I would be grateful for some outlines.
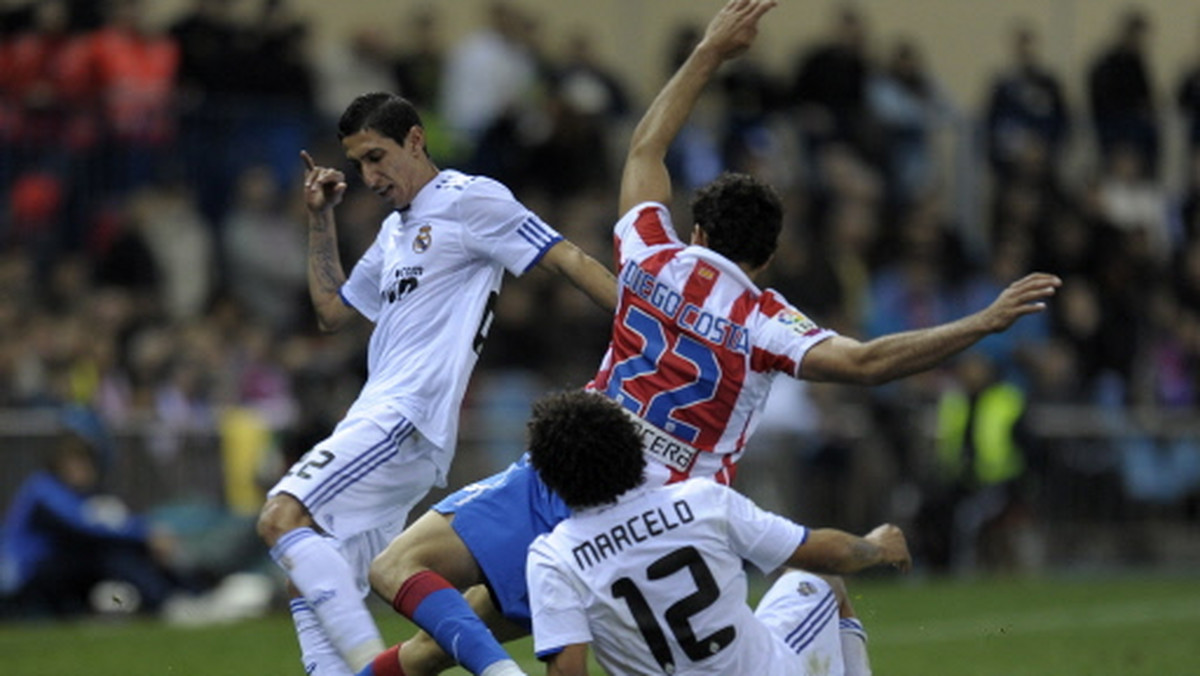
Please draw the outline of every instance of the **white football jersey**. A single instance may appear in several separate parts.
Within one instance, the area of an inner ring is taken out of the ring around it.
[[[672,226],[669,210],[659,203],[643,203],[630,210],[616,225],[614,234],[619,272],[619,300],[609,348],[589,388],[603,392],[642,419],[698,452],[679,451],[650,455],[659,461],[646,468],[648,480],[658,484],[703,476],[731,484],[737,462],[756,426],[774,378],[782,373],[796,378],[802,358],[814,345],[836,334],[820,327],[772,290],[760,290],[735,263],[706,247],[683,245]]]
[[[571,644],[590,643],[600,664],[613,676],[652,674],[753,674],[763,676],[796,672],[797,656],[757,618],[747,603],[747,581],[742,562],[746,559],[766,573],[780,567],[807,538],[807,529],[757,507],[748,498],[712,481],[697,479],[660,487],[642,488],[628,493],[614,506],[580,511],[534,542],[526,559],[536,651],[542,657]]]
[[[368,350],[368,379],[346,417],[369,417],[382,407],[397,409],[437,446],[446,451],[445,463],[453,453],[462,399],[492,319],[494,306],[505,270],[520,276],[563,237],[515,199],[506,186],[487,178],[444,169],[418,193],[408,208],[388,215],[375,241],[356,264],[340,292],[344,301],[375,323]]]

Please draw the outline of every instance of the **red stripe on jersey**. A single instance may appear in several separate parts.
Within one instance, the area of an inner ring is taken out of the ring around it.
[[[640,267],[648,273],[657,276],[664,266],[676,256],[681,251],[682,247],[665,250],[648,257],[640,263]]]
[[[723,469],[718,473],[716,478],[717,482],[726,485],[732,485],[737,473],[737,465],[733,458],[732,454],[725,454],[722,458]]]
[[[735,323],[740,325],[744,325],[746,319],[754,309],[758,302],[758,294],[751,290],[747,290],[732,304],[729,315],[729,319]]]
[[[670,475],[665,484],[671,484],[686,480],[690,478],[690,474],[668,467]]]
[[[719,278],[720,273],[716,268],[701,259],[695,265],[683,289],[684,300],[701,307]]]
[[[736,444],[734,453],[739,453],[744,449],[746,442],[751,418],[747,417],[737,441]]]
[[[613,234],[614,270],[620,271],[623,265],[622,256],[622,241],[618,234]]]
[[[670,243],[672,239],[667,233],[657,208],[648,207],[640,211],[634,223],[635,228],[639,236],[647,246],[653,246]]]
[[[768,291],[762,294],[760,300],[761,310],[764,315],[768,317],[772,317],[786,307],[784,303],[777,299],[774,294]]]
[[[754,372],[766,373],[778,371],[791,375],[795,375],[797,365],[793,360],[784,355],[776,354],[758,347],[752,348],[750,363]]]

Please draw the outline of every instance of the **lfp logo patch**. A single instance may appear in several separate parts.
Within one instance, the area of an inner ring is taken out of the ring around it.
[[[805,335],[818,329],[817,325],[803,313],[791,308],[784,308],[774,318],[798,334]]]

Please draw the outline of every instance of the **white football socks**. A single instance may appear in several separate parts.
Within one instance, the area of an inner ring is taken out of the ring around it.
[[[332,538],[323,537],[310,528],[301,528],[286,533],[271,550],[271,556],[283,569],[307,602],[308,610],[314,614],[324,635],[346,662],[352,674],[358,672],[385,648],[381,635],[366,605],[356,582],[356,576]],[[298,636],[302,629],[297,621]]]
[[[498,662],[494,662],[481,672],[480,676],[527,676],[525,672],[521,670],[515,661],[511,660],[503,660]]]
[[[355,676],[325,634],[316,616],[303,598],[294,598],[290,604],[290,609],[297,634],[301,652],[301,659],[305,674],[312,676]]]
[[[842,650],[845,676],[871,676],[871,670],[866,647],[867,636],[862,624],[857,619],[842,617],[839,622],[839,634]]]

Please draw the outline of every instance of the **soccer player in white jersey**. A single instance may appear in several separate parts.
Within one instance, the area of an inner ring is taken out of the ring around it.
[[[696,479],[660,486],[643,481],[646,462],[639,431],[611,400],[582,390],[545,397],[536,403],[529,425],[529,457],[542,480],[572,508],[573,514],[531,545],[527,563],[535,652],[547,661],[547,673],[557,676],[586,676],[589,645],[609,676],[691,675],[826,676],[845,673],[835,617],[838,603],[832,586],[814,572],[845,574],[885,564],[905,570],[912,564],[902,531],[885,523],[862,538],[835,529],[810,529],[758,508],[751,500],[715,482]],[[747,603],[746,560],[767,574],[786,565],[801,568],[781,576],[754,611]]]
[[[506,270],[516,276],[536,265],[561,275],[606,308],[615,306],[615,281],[610,271],[560,236],[495,180],[437,167],[427,152],[425,134],[415,107],[401,97],[383,92],[360,95],[343,113],[338,130],[344,152],[365,183],[392,208],[375,240],[346,276],[339,261],[334,213],[348,186],[344,174],[336,169],[319,166],[305,153],[304,197],[308,212],[309,289],[321,329],[334,331],[360,315],[375,324],[368,345],[368,377],[359,395],[333,433],[303,456],[269,493],[257,527],[296,592],[291,604],[306,673],[322,676],[352,676],[385,647],[365,603],[368,563],[404,527],[408,511],[435,484],[443,485],[454,451],[461,400],[492,318],[493,306]],[[513,673],[517,666],[503,652],[495,673]]]
[[[989,307],[947,324],[860,341],[821,328],[778,294],[753,284],[775,251],[783,210],[772,188],[746,175],[726,175],[696,193],[689,244],[680,240],[670,218],[671,180],[665,162],[666,152],[716,68],[752,45],[759,19],[776,4],[774,0],[729,0],[710,22],[701,41],[649,107],[633,133],[623,172],[619,201],[622,217],[615,227],[620,293],[610,347],[591,386],[621,403],[639,427],[650,461],[647,480],[661,484],[696,477],[730,483],[757,422],[774,376],[860,384],[879,384],[930,368],[995,332],[1003,331],[1024,315],[1042,311],[1061,281],[1053,275],[1034,273],[1008,286]],[[478,648],[528,633],[530,623],[522,557],[529,543],[570,514],[569,508],[542,483],[524,458],[502,473],[471,485],[444,499],[410,526],[371,565],[373,590],[428,631],[378,657],[362,676],[425,676],[438,673]],[[450,609],[453,589],[466,590],[472,607],[496,630],[494,638],[463,605]],[[850,667],[852,676],[868,673],[863,648],[862,668]],[[860,626],[847,629],[863,636]]]

